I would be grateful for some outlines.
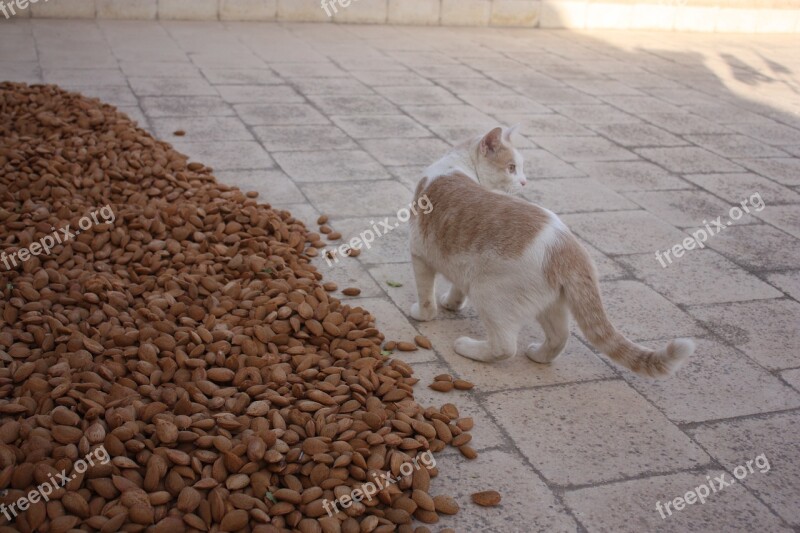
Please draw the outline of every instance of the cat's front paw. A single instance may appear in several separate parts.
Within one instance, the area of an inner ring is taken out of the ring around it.
[[[411,307],[410,312],[411,317],[419,321],[426,321],[433,320],[436,315],[436,309],[431,306],[422,306],[418,303],[414,303]]]
[[[467,298],[461,293],[452,289],[451,288],[448,292],[440,297],[439,302],[445,309],[456,312],[461,310],[464,306]]]

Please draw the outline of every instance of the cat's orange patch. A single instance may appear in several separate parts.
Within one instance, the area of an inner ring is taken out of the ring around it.
[[[436,178],[427,186],[427,178],[421,181],[415,193],[415,199],[425,194],[433,207],[429,214],[415,217],[423,239],[429,239],[446,255],[468,252],[478,254],[490,251],[508,259],[520,257],[537,236],[551,221],[549,213],[536,205],[499,193],[489,191],[460,172]]]

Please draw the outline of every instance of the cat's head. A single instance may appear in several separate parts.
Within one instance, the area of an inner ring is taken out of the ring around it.
[[[517,126],[510,128],[495,127],[481,138],[477,147],[477,159],[475,163],[475,171],[479,182],[487,189],[517,194],[527,182],[523,167],[523,156],[512,146],[511,137]]]

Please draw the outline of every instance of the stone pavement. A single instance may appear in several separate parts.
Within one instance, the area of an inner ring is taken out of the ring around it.
[[[463,510],[439,524],[461,532],[600,531],[800,531],[800,85],[797,37],[645,33],[286,24],[21,20],[0,23],[0,79],[56,83],[115,104],[178,149],[215,168],[220,181],[260,192],[262,200],[287,209],[313,226],[319,213],[330,214],[332,226],[349,239],[408,204],[419,171],[456,141],[499,123],[519,123],[529,182],[524,195],[560,214],[596,258],[611,319],[629,337],[654,347],[676,336],[695,336],[699,347],[693,360],[672,379],[651,382],[615,368],[596,355],[576,332],[562,357],[547,367],[521,357],[491,366],[457,356],[450,347],[457,336],[482,331],[471,309],[421,325],[406,316],[415,291],[406,246],[407,229],[402,223],[358,257],[319,267],[327,278],[364,291],[352,303],[372,310],[388,338],[408,340],[419,332],[431,338],[435,350],[397,354],[413,364],[421,382],[415,394],[424,403],[453,402],[476,421],[474,444],[481,455],[471,463],[448,451],[441,455],[434,491],[456,496]],[[662,519],[656,507],[706,482],[764,454],[770,465],[688,507]],[[720,216],[725,229],[663,268],[654,253],[670,249]],[[441,371],[475,382],[471,392],[436,393],[425,387]],[[484,510],[469,503],[470,492],[492,488],[504,494],[502,506]],[[750,211],[727,227],[731,208],[745,201]],[[542,337],[532,325],[520,343]]]

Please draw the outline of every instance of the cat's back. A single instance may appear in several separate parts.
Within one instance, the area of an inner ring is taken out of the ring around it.
[[[434,245],[444,254],[474,253],[481,254],[490,252],[509,259],[520,257],[534,241],[548,230],[563,226],[556,216],[546,209],[518,198],[488,190],[462,173],[454,173],[433,178],[424,178],[419,182],[415,194],[415,200],[425,196],[432,207],[429,213],[416,216],[415,221],[420,237]]]

